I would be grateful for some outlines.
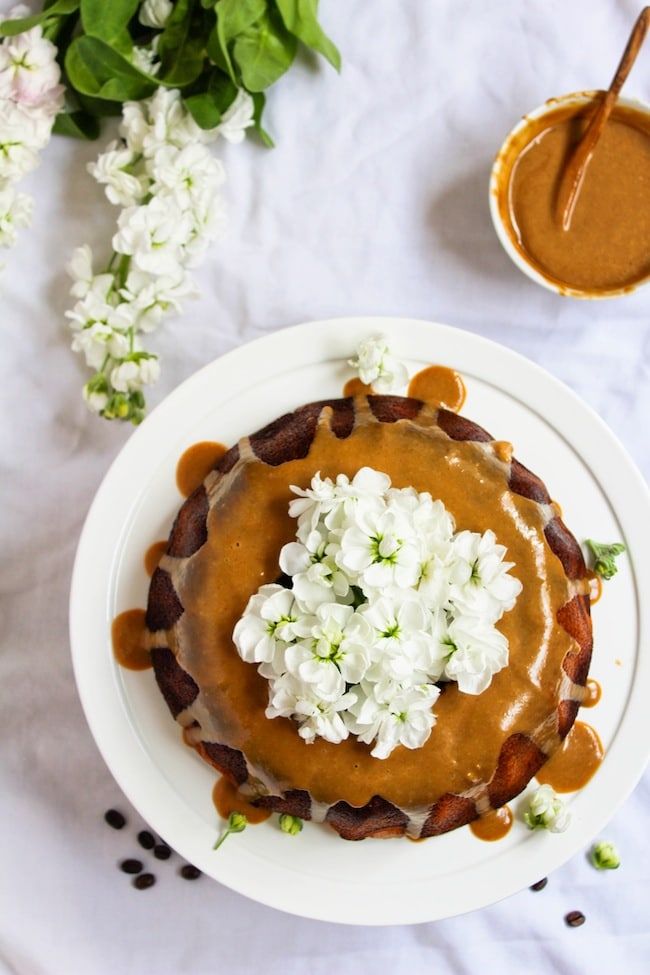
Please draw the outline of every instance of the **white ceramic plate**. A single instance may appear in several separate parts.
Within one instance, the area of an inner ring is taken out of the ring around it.
[[[115,779],[146,821],[183,857],[226,886],[260,902],[302,916],[337,922],[376,925],[429,921],[480,908],[534,883],[589,844],[632,790],[648,761],[647,706],[650,684],[647,606],[640,594],[650,592],[650,496],[639,472],[611,432],[571,391],[528,360],[489,341],[445,325],[391,318],[354,319],[310,323],[274,333],[237,349],[202,369],[171,394],[130,438],[106,476],[93,503],[80,540],[73,578],[70,615],[73,660],[78,688],[90,728]],[[408,364],[411,374],[434,362],[461,372],[468,390],[463,414],[480,423],[497,438],[512,441],[517,458],[541,476],[562,507],[565,520],[578,539],[623,540],[629,549],[594,609],[595,647],[591,674],[604,688],[600,704],[582,715],[599,733],[607,752],[600,770],[582,791],[567,798],[574,820],[563,835],[528,831],[521,819],[522,800],[512,804],[517,820],[505,839],[491,843],[480,841],[466,828],[417,844],[401,839],[345,842],[327,827],[308,824],[296,838],[281,833],[275,818],[232,837],[215,853],[212,848],[222,826],[210,799],[216,774],[182,743],[180,731],[159,694],[151,671],[129,672],[115,665],[109,625],[119,611],[145,606],[148,583],[142,559],[150,544],[166,537],[181,500],[175,485],[176,463],[186,448],[201,439],[229,443],[307,401],[341,395],[344,382],[354,374],[346,363],[363,336],[386,334],[392,351]]]

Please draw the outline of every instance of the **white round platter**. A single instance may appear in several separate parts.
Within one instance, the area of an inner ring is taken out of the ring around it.
[[[117,783],[147,823],[183,857],[226,886],[257,901],[297,915],[333,922],[373,925],[425,922],[481,908],[536,882],[587,846],[634,788],[649,757],[646,708],[650,689],[647,593],[650,589],[650,496],[642,476],[610,430],[572,391],[527,359],[495,343],[447,325],[401,318],[353,318],[313,322],[277,331],[230,352],[193,375],[160,404],[130,438],[108,472],[91,506],[78,546],[70,600],[71,647],[78,690],[92,734]],[[346,842],[326,827],[308,823],[297,837],[281,833],[275,817],[229,838],[216,853],[212,847],[223,826],[211,800],[216,774],[185,744],[149,672],[126,671],[116,664],[111,647],[110,625],[117,613],[146,605],[148,582],[143,560],[149,545],[166,537],[182,500],[175,483],[176,462],[191,444],[208,439],[228,444],[305,402],[341,395],[345,381],[355,374],[348,363],[360,340],[374,334],[386,335],[392,353],[407,364],[411,376],[433,362],[450,367],[462,374],[468,393],[462,413],[514,447],[517,458],[542,477],[578,540],[623,541],[628,548],[615,577],[603,585],[603,596],[593,607],[595,646],[591,674],[604,689],[599,705],[581,715],[598,733],[607,751],[601,768],[584,789],[567,797],[573,825],[563,835],[527,830],[521,818],[527,794],[511,804],[516,820],[508,835],[497,843],[480,841],[466,828],[416,844],[403,839]]]

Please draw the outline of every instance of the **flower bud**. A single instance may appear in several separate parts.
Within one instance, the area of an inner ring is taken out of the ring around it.
[[[590,859],[593,866],[600,870],[617,869],[620,865],[620,858],[616,848],[610,841],[600,841],[592,846],[590,853]]]
[[[303,821],[298,817],[288,814],[281,814],[279,818],[279,824],[282,831],[289,835],[297,835],[303,829]]]

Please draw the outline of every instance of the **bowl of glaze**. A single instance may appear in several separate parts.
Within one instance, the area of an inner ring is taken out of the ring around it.
[[[523,117],[507,136],[494,161],[490,179],[490,211],[498,238],[513,262],[533,280],[558,294],[591,299],[612,297],[630,293],[650,280],[650,106],[634,99],[619,98],[596,147],[577,200],[570,228],[564,231],[554,212],[559,177],[572,149],[585,130],[604,92],[586,91],[553,98]]]

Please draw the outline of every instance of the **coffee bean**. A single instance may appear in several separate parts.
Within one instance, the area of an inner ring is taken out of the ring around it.
[[[181,867],[179,872],[182,877],[187,880],[194,880],[198,879],[201,875],[201,870],[195,866],[191,864],[186,864]]]
[[[155,876],[150,873],[141,873],[133,879],[132,883],[135,888],[139,890],[143,890],[151,887],[155,884],[156,880]]]
[[[147,830],[143,830],[138,833],[137,839],[141,847],[147,850],[151,850],[155,845],[155,839],[151,832]]]
[[[542,879],[530,886],[531,891],[540,891],[545,888],[548,882],[548,878],[542,878]]]
[[[105,812],[104,818],[108,825],[117,830],[122,829],[126,823],[126,817],[118,810],[111,808]]]
[[[143,865],[141,861],[135,858],[127,858],[120,863],[120,869],[124,872],[130,874],[139,874],[143,869]]]
[[[172,852],[170,847],[166,844],[161,842],[157,844],[153,847],[153,853],[156,858],[162,860],[166,860],[170,857]]]
[[[565,921],[568,926],[573,927],[578,927],[585,923],[586,919],[584,914],[579,911],[575,910],[568,913],[565,917]]]

